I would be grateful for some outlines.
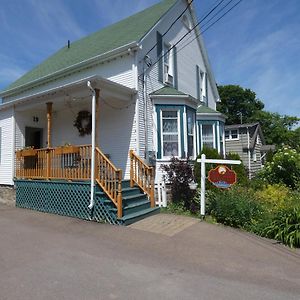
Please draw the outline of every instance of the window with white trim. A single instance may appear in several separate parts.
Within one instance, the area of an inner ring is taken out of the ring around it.
[[[251,154],[252,154],[252,159],[255,163],[257,160],[257,154],[255,150],[253,150]]]
[[[194,156],[194,132],[195,116],[193,112],[191,111],[187,111],[187,125],[188,141],[187,139],[188,145],[188,156]]]
[[[178,156],[180,155],[179,144],[179,112],[178,110],[174,110],[166,111],[162,110],[161,113],[161,121],[162,127],[161,131],[162,141],[162,151],[163,157]]]
[[[164,78],[164,82],[168,84],[173,85],[174,77],[174,69],[172,55],[173,50],[171,45],[166,43],[164,43],[163,46],[163,67],[164,73],[163,71]]]
[[[207,91],[206,82],[207,82],[206,79],[207,73],[204,72],[200,70],[200,101],[204,102],[205,104],[206,102],[206,89]]]
[[[238,140],[239,138],[239,132],[236,128],[235,130],[226,130],[225,133],[225,139],[228,140]]]
[[[209,148],[214,148],[214,132],[213,125],[209,124],[203,124],[202,127],[202,142],[203,146],[205,146]]]

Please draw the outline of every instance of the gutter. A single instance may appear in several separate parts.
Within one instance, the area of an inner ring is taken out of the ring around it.
[[[92,65],[96,62],[99,63],[107,61],[107,60],[115,58],[123,54],[139,48],[139,44],[136,42],[133,42],[107,52],[93,57],[60,70],[55,72],[39,78],[30,82],[0,93],[0,97],[6,97],[14,95],[21,91],[25,89],[29,89],[46,82],[51,80],[53,77],[58,76],[58,78],[62,76],[68,75],[73,72],[78,71],[84,68],[86,68]]]

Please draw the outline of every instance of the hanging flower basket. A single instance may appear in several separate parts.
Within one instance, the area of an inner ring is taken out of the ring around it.
[[[54,153],[55,151],[55,155],[73,154],[75,154],[79,153],[79,148],[78,146],[74,146],[70,145],[71,146],[63,146],[55,148]]]
[[[23,157],[33,157],[37,155],[37,150],[32,148],[28,149],[23,149],[16,152],[16,156],[18,160],[19,159]]]

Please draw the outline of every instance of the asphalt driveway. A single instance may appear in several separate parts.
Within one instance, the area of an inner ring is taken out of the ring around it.
[[[95,223],[69,218],[9,207],[0,204],[0,299],[26,300],[45,299],[231,299],[300,299],[300,254],[281,245],[232,229],[193,220],[181,230],[177,228],[169,234],[157,229],[163,223],[160,218],[160,224],[152,226],[151,232],[147,231],[147,225],[131,227],[121,227]],[[175,223],[169,220],[169,226]]]

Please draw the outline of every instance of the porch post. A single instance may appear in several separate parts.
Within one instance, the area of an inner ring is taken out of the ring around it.
[[[50,148],[51,146],[51,139],[52,123],[52,102],[48,102],[47,104],[46,102],[47,108],[47,148]]]
[[[95,89],[96,103],[96,120],[95,133],[95,137],[96,143],[95,141],[96,147],[98,146],[99,148],[99,131],[100,133],[99,126],[99,121],[100,115],[99,117],[100,109],[100,91],[99,89]]]
[[[46,102],[47,108],[47,149],[48,147],[47,156],[47,168],[46,172],[47,174],[47,179],[49,179],[51,175],[51,160],[49,147],[50,148],[52,144],[51,138],[52,124],[52,102],[48,102],[47,104]]]

